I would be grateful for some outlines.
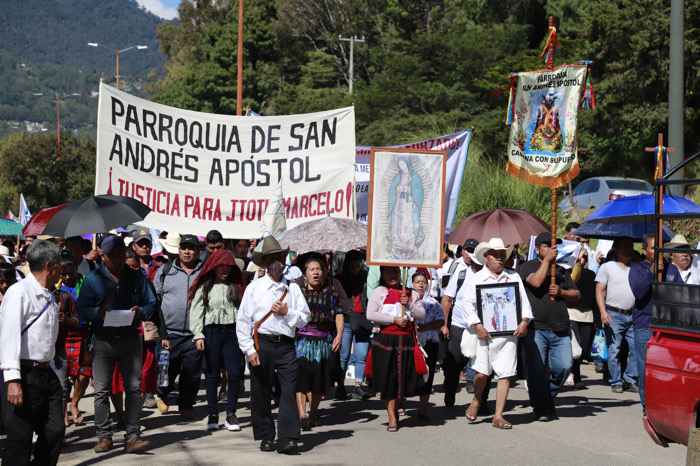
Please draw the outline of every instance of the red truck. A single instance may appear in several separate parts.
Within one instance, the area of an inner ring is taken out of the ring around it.
[[[645,381],[646,416],[643,422],[648,433],[657,444],[667,447],[669,441],[688,445],[686,465],[700,465],[700,286],[687,284],[656,281],[653,285],[652,337],[647,346]],[[664,220],[681,219],[692,222],[696,229],[700,222],[700,214],[664,214],[659,212],[659,193],[663,189],[656,189],[657,201],[657,245],[660,244],[659,231]],[[657,186],[680,183],[675,180],[669,180],[670,176],[689,162],[700,156],[700,151],[657,180]],[[657,260],[659,254],[673,250],[656,247]],[[700,184],[700,180],[681,180],[685,184]],[[697,254],[699,249],[691,249],[683,252]]]

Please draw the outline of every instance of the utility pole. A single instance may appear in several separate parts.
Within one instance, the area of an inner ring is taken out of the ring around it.
[[[343,38],[342,35],[339,35],[339,40],[342,41],[350,42],[350,49],[349,72],[349,94],[353,93],[354,64],[354,42],[358,42],[365,43],[365,38],[359,39],[355,36],[348,38]]]
[[[671,0],[670,21],[670,54],[669,77],[669,109],[668,126],[669,146],[676,149],[675,153],[669,154],[669,164],[671,168],[684,161],[684,67],[683,63],[684,57],[684,0]],[[669,186],[673,194],[683,195],[682,186]],[[684,172],[679,171],[672,178],[680,179],[684,178]]]

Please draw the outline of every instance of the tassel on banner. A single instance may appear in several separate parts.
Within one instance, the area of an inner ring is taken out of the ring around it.
[[[517,73],[509,75],[511,82],[509,86],[493,94],[494,97],[501,94],[507,90],[509,90],[509,98],[506,125],[511,125],[512,123],[515,110],[515,81],[517,77]]]
[[[551,43],[552,43],[561,50],[563,48],[559,44],[556,37],[556,28],[552,26],[550,29],[549,35],[547,39],[543,50],[541,56],[541,61],[547,61],[549,58],[549,47]]]
[[[664,146],[657,146],[655,149],[655,163],[654,182],[658,179],[661,174],[660,170],[662,166],[665,172],[662,173],[667,173],[669,168],[668,163],[667,152],[667,148]]]
[[[581,105],[581,108],[588,109],[595,109],[595,100],[592,87],[591,69],[593,61],[585,61],[582,63],[585,63],[587,68],[586,76],[586,80],[584,94]]]

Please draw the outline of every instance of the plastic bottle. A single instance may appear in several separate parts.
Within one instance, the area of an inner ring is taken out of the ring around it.
[[[160,387],[164,387],[168,386],[169,382],[168,374],[169,364],[169,351],[166,349],[161,349],[157,365],[157,385]]]

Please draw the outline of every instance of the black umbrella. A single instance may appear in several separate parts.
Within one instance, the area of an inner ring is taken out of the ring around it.
[[[54,215],[47,223],[42,234],[63,237],[69,237],[87,234],[106,232],[115,228],[143,220],[151,211],[149,207],[141,202],[130,197],[110,195],[96,195],[72,202],[67,204]]]

